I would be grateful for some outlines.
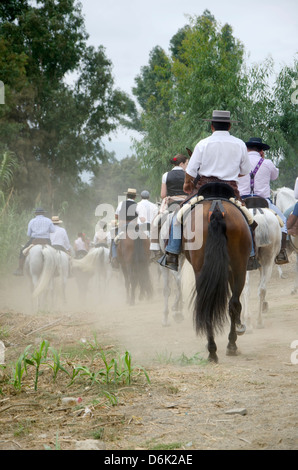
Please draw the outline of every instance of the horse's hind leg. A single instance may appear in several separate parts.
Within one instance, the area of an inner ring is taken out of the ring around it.
[[[227,350],[226,354],[230,356],[234,356],[238,355],[238,349],[236,343],[238,335],[244,334],[245,330],[245,326],[241,322],[241,304],[238,295],[233,294],[229,303],[229,313],[231,321],[231,325],[229,335],[228,337],[229,341],[227,346]]]
[[[213,331],[211,327],[208,327],[207,332],[207,337],[208,343],[207,347],[209,352],[208,360],[211,362],[218,363],[218,357],[216,353],[217,351],[217,347],[215,342],[214,337]]]

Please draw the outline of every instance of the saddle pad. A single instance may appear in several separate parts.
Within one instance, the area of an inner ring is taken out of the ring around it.
[[[36,246],[33,244],[31,244],[22,251],[24,256],[26,257],[29,253],[29,252],[33,246]]]

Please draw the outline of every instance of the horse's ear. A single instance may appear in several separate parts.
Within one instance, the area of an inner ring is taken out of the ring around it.
[[[189,156],[191,157],[192,155],[192,151],[188,148],[186,148],[187,151]]]

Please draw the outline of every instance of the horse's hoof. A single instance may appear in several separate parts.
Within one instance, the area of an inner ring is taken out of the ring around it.
[[[237,348],[235,349],[227,348],[226,353],[227,356],[238,356],[240,353],[238,349]]]
[[[264,329],[264,324],[262,323],[257,323],[256,328],[259,329]]]
[[[168,322],[163,321],[162,323],[162,327],[169,327],[170,325],[171,324],[167,321]]]
[[[179,313],[174,315],[173,316],[173,317],[176,323],[182,323],[180,322],[184,321],[184,317],[183,314]]]
[[[236,332],[237,336],[239,336],[243,335],[246,331],[246,326],[243,324],[239,324],[234,328],[236,328]]]
[[[218,356],[215,354],[209,354],[208,360],[210,363],[217,364],[218,362]]]

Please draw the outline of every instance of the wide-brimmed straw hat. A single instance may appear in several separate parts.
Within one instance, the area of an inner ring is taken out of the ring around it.
[[[260,150],[269,150],[270,148],[269,144],[263,143],[261,138],[253,137],[251,138],[250,138],[248,142],[245,143],[248,148],[255,147],[259,149]]]
[[[136,189],[132,188],[128,188],[127,192],[124,192],[125,195],[129,194],[132,195],[137,195],[137,193]]]
[[[63,222],[64,221],[60,220],[59,216],[53,216],[52,218],[52,222],[55,224],[62,224]]]
[[[212,118],[210,119],[203,119],[204,121],[213,122],[211,121],[216,122],[236,123],[239,121],[231,120],[230,117],[230,111],[224,110],[214,110],[212,114]]]

